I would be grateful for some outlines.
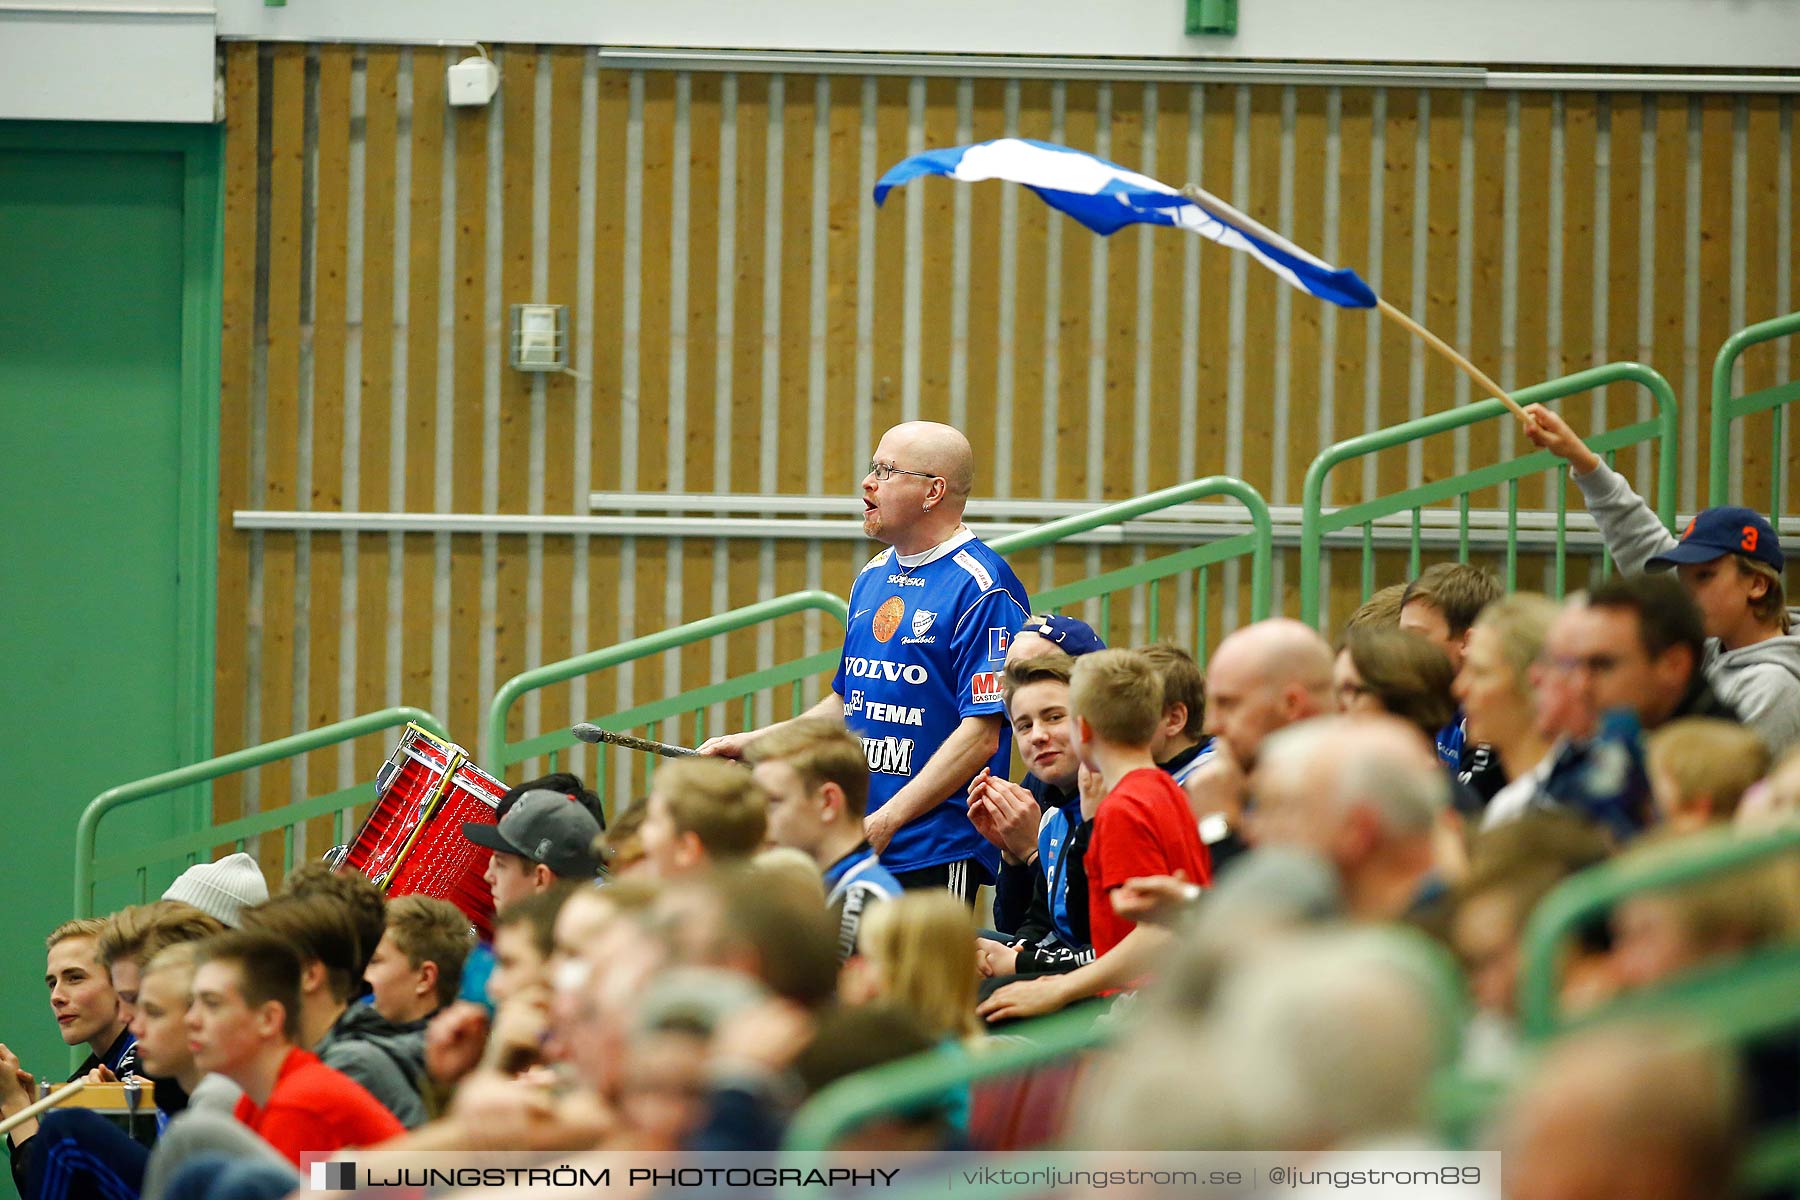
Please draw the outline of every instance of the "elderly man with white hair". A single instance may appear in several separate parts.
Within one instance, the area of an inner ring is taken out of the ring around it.
[[[1297,848],[1315,854],[1335,871],[1346,916],[1360,920],[1419,919],[1434,915],[1446,896],[1435,849],[1438,824],[1449,804],[1449,781],[1432,752],[1410,725],[1387,717],[1334,717],[1309,720],[1273,735],[1263,743],[1253,783],[1255,802],[1249,829],[1254,845]]]
[[[1166,1150],[1174,1149],[1348,1151],[1386,1147],[1417,1149],[1429,1145],[1427,1102],[1431,1081],[1450,1043],[1444,1010],[1432,1002],[1434,982],[1424,958],[1395,933],[1358,927],[1240,933],[1223,957],[1203,938],[1186,943],[1154,990],[1144,992],[1142,1019],[1083,1089],[1080,1123],[1083,1144],[1097,1149]],[[1207,1076],[1230,1086],[1194,1087],[1195,1063],[1205,1063]]]

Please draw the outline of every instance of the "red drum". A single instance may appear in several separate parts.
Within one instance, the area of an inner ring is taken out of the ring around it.
[[[471,842],[463,833],[464,822],[493,824],[498,803],[508,789],[504,784],[466,761],[456,771],[442,800],[427,820],[426,826],[391,876],[384,890],[390,896],[421,894],[449,901],[469,916],[484,941],[492,938],[493,898],[484,877],[492,852]]]
[[[462,832],[464,822],[495,823],[497,806],[507,786],[469,762],[466,750],[411,724],[376,780],[377,803],[343,859],[339,869],[359,869],[389,897],[420,894],[449,901],[467,915],[485,940],[492,936],[492,896],[483,878],[491,852],[471,842]]]

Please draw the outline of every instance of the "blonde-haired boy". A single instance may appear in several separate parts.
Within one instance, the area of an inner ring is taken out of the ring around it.
[[[764,845],[767,828],[767,808],[764,790],[753,781],[750,770],[740,764],[716,758],[681,759],[656,770],[639,834],[650,875],[663,879],[675,878],[727,862],[743,863]]]
[[[870,773],[860,741],[840,723],[827,718],[805,718],[774,728],[752,743],[745,758],[752,764],[752,778],[768,796],[768,838],[778,846],[800,850],[815,863],[827,892],[825,902],[838,919],[839,958],[847,958],[855,951],[862,916],[876,904],[900,896],[900,883],[881,865],[863,832]]]
[[[1069,701],[1076,727],[1074,740],[1082,765],[1082,812],[1095,823],[1086,855],[1089,929],[1097,960],[1072,972],[1018,981],[996,991],[978,1010],[991,1021],[1036,1015],[1130,985],[1143,975],[1169,936],[1167,931],[1135,924],[1116,913],[1111,893],[1132,878],[1172,875],[1202,886],[1210,884],[1210,861],[1183,790],[1155,764],[1150,748],[1164,713],[1163,677],[1146,655],[1130,650],[1106,650],[1078,658],[1071,677]]]
[[[1716,718],[1688,717],[1669,722],[1650,735],[1646,745],[1646,763],[1657,809],[1664,825],[1672,831],[1691,832],[1713,825],[1731,823],[1744,793],[1768,772],[1771,758],[1764,739],[1745,726]]]

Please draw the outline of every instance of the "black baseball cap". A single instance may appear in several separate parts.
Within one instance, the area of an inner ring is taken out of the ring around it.
[[[1723,506],[1705,509],[1692,518],[1681,534],[1679,543],[1668,551],[1647,560],[1646,570],[1665,570],[1680,564],[1699,564],[1713,561],[1727,554],[1736,553],[1761,561],[1778,572],[1784,568],[1784,559],[1774,527],[1759,513],[1747,507]]]
[[[548,790],[532,790],[521,794],[496,824],[469,822],[462,826],[464,835],[471,841],[492,850],[507,852],[547,866],[559,877],[579,880],[595,878],[600,864],[593,851],[593,842],[602,830],[592,814],[572,796]]]

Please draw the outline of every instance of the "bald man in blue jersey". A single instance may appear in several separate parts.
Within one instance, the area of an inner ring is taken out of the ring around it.
[[[886,431],[862,484],[864,532],[888,546],[862,569],[851,589],[849,625],[831,692],[803,716],[839,718],[861,739],[872,775],[866,835],[886,868],[907,888],[946,887],[971,903],[978,885],[992,880],[999,852],[973,829],[967,815],[967,785],[982,768],[1004,777],[1010,760],[1010,732],[1004,720],[1000,679],[1008,643],[1030,613],[1025,589],[1008,565],[961,524],[974,473],[972,449],[961,431],[936,422],[909,422]],[[700,752],[737,758],[765,729],[710,739]]]

